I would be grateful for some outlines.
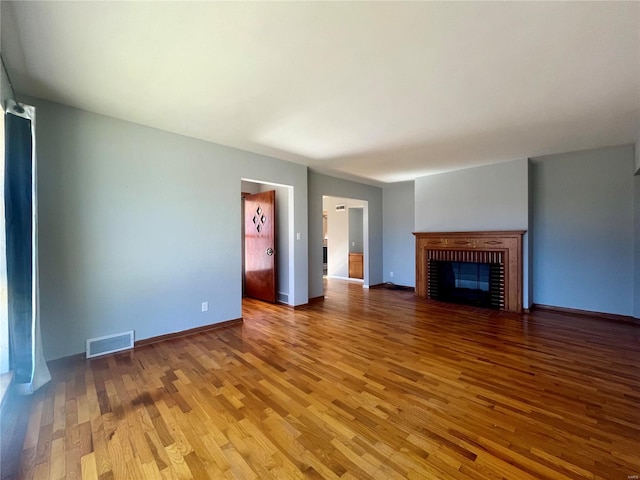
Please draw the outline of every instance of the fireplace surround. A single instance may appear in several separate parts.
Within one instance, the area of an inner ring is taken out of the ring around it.
[[[443,232],[414,232],[416,239],[416,295],[428,298],[432,298],[430,294],[434,289],[430,287],[430,277],[435,279],[434,272],[430,270],[430,264],[433,269],[434,261],[465,262],[484,263],[498,265],[503,274],[503,281],[501,287],[501,303],[496,307],[503,310],[522,313],[522,288],[523,283],[522,250],[522,237],[526,231],[518,230],[514,231]]]

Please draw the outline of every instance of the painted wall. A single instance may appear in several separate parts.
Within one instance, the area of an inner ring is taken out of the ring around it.
[[[527,248],[525,255],[528,253],[526,267],[526,279],[523,285],[528,285],[528,288],[525,290],[529,300],[528,304],[529,309],[533,303],[533,288],[534,282],[533,277],[534,273],[533,264],[533,257],[535,237],[533,233],[534,227],[533,196],[533,181],[532,183],[533,167],[531,160],[528,163],[528,223],[529,227],[527,235],[525,236]]]
[[[640,319],[640,175],[633,176],[634,188],[634,240],[634,291],[633,295],[634,303],[634,311],[633,316]]]
[[[528,180],[527,159],[461,170],[418,178],[415,182],[415,231],[457,231],[527,229],[528,193]]]
[[[635,240],[634,251],[634,312],[633,316],[640,319],[640,131],[639,129],[636,143],[635,144],[635,169],[634,190],[635,194],[634,209],[634,213],[635,217],[634,221],[635,229],[634,238]]]
[[[548,156],[532,159],[533,213],[533,302],[540,304],[624,315],[633,315],[634,275],[634,243],[634,157],[633,146],[625,146]]]
[[[349,212],[352,207],[361,207],[361,212],[368,207],[366,201],[346,198],[325,196],[323,199],[323,210],[327,212],[327,242],[328,252],[327,275],[330,277],[348,278],[348,255],[350,251],[350,231]],[[345,205],[346,209],[342,211],[336,211],[336,205]]]
[[[5,70],[0,68],[0,101],[4,110],[6,106],[8,101],[11,97],[10,89],[8,81],[4,71]]]
[[[525,159],[423,177],[415,179],[415,232],[437,232],[499,230],[529,230],[529,211],[528,160]],[[529,286],[529,267],[528,232],[523,239],[523,304],[526,308],[530,305]]]
[[[0,4],[0,43],[4,55],[8,51],[20,52],[19,58],[23,58],[23,51],[18,39],[19,39],[16,28],[16,23],[13,14],[13,9],[9,7],[9,2],[2,1]],[[0,100],[3,106],[6,106],[7,102],[11,97],[11,92],[8,81],[3,68],[0,68]],[[9,75],[12,75],[10,70]]]
[[[291,294],[295,305],[306,303],[308,290],[307,205],[307,167],[197,140],[32,98],[38,110],[38,126],[40,230],[41,304],[44,348],[48,360],[83,351],[86,338],[135,329],[137,340],[241,317],[241,233],[240,200],[241,178],[292,185],[294,189],[294,231],[303,233],[295,245]],[[201,313],[201,301],[209,301],[209,312]]]
[[[261,192],[260,191],[261,184],[249,181],[243,180],[241,182],[241,192],[253,194]]]
[[[383,188],[383,216],[384,234],[383,238],[384,252],[383,264],[384,268],[384,282],[390,282],[400,285],[415,287],[415,243],[413,234],[415,217],[415,188],[414,181],[386,184]]]
[[[309,226],[309,298],[313,298],[323,296],[322,263],[322,199],[323,195],[338,197],[359,199],[368,201],[368,219],[365,211],[364,231],[368,233],[369,243],[365,245],[364,252],[368,259],[364,266],[365,274],[365,286],[368,278],[369,285],[382,284],[382,188],[327,176],[309,169],[308,175],[309,211],[308,209]]]
[[[349,217],[348,221],[349,231],[349,253],[362,253],[364,248],[363,241],[363,208],[349,207],[348,212]]]

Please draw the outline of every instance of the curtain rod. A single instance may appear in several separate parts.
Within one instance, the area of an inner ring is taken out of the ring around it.
[[[3,69],[6,75],[12,94],[15,104],[12,109],[18,113],[24,113],[25,110],[17,99],[16,93],[10,78],[7,68],[5,64],[4,59],[0,53],[0,60],[2,64]]]

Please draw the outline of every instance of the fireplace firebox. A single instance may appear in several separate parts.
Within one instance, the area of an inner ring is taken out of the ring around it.
[[[416,295],[436,300],[510,311],[522,313],[522,237],[525,231],[489,231],[487,232],[421,232],[413,233],[416,237]]]
[[[429,298],[442,301],[496,309],[504,308],[504,268],[499,264],[493,263],[465,262],[429,260]]]

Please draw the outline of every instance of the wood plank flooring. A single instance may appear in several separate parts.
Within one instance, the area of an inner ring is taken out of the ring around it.
[[[2,416],[2,479],[207,479],[459,479],[627,479],[640,474],[640,326],[547,312],[521,316],[432,303],[404,291],[363,290],[359,284],[331,280],[324,301],[299,309],[245,300],[242,325],[148,345],[130,352],[88,361],[57,362],[52,369],[53,381],[30,399],[10,397]]]

